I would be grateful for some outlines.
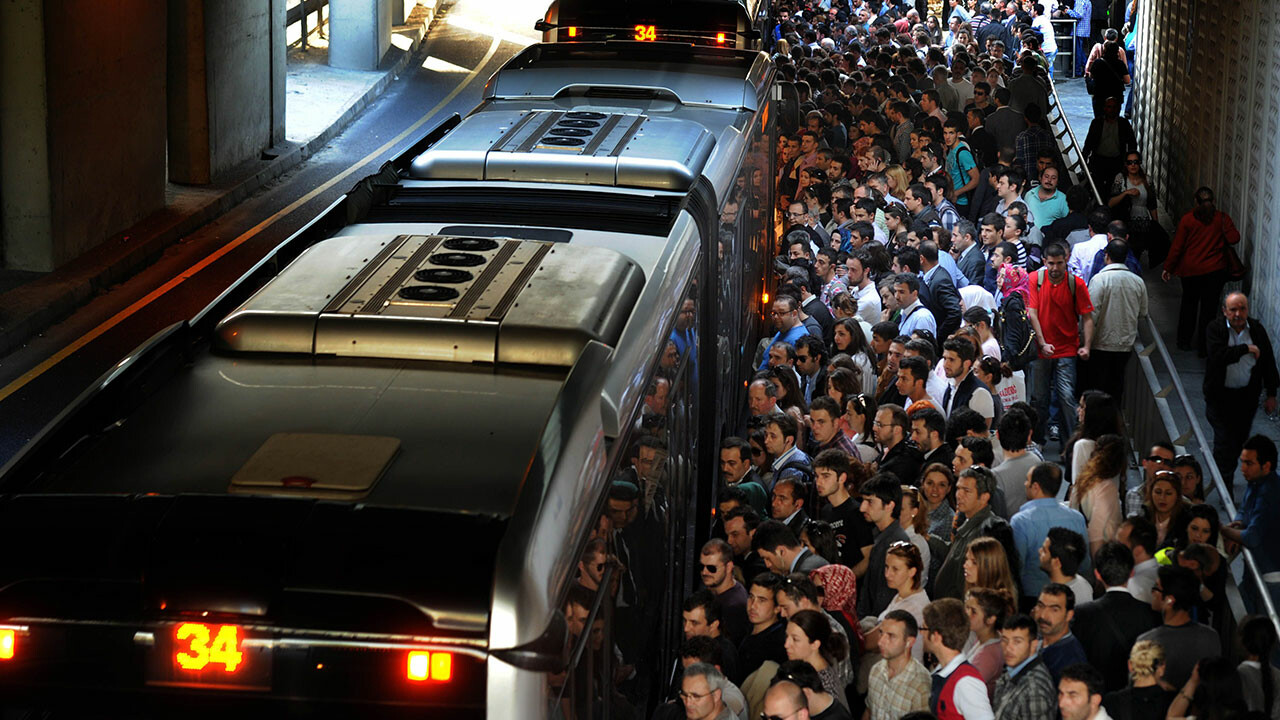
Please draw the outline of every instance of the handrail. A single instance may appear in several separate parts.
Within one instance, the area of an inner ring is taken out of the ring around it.
[[[286,13],[286,28],[296,23],[301,23],[301,32],[300,41],[302,50],[307,51],[309,31],[307,25],[307,18],[313,12],[318,14],[318,22],[317,27],[321,38],[324,38],[324,8],[329,4],[327,0],[302,0],[298,4],[288,9]]]
[[[1168,371],[1173,389],[1189,422],[1190,428],[1201,454],[1206,460],[1201,466],[1208,469],[1215,488],[1229,517],[1234,518],[1237,511],[1226,483],[1209,449],[1213,447],[1207,441],[1173,361],[1152,318],[1148,315],[1146,319],[1146,325],[1155,349]],[[1280,619],[1265,581],[1250,550],[1242,546],[1241,554],[1247,574],[1251,577],[1266,613],[1276,630],[1280,635]],[[1070,145],[1061,149],[1065,158],[1067,151],[1074,150],[1084,168],[1084,174],[1098,204],[1103,204],[1102,198],[1088,168],[1076,137],[1062,107],[1055,83],[1048,77],[1048,82],[1055,109],[1070,140]],[[1161,416],[1169,437],[1180,437],[1170,414],[1162,407]],[[1148,377],[1149,388],[1158,398],[1165,399],[1168,388],[1158,388],[1154,378]],[[1142,349],[1135,344],[1135,353],[1141,353]],[[1055,135],[1061,142],[1062,135]]]

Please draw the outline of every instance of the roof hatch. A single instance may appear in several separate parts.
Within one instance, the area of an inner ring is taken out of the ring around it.
[[[492,111],[473,114],[436,145],[413,160],[410,177],[427,180],[500,180],[598,185],[687,192],[700,175],[715,143],[713,135],[697,123],[671,118],[656,118],[641,114],[620,114],[583,109],[573,110]]]
[[[614,345],[643,285],[642,272],[634,262],[613,250],[509,239],[407,235],[344,237],[319,243],[305,252],[272,281],[219,324],[216,335],[218,347],[225,350],[467,362],[572,366],[585,343],[592,340]]]

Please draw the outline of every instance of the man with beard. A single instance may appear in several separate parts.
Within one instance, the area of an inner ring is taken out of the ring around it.
[[[721,607],[723,633],[737,646],[749,631],[750,627],[746,613],[747,592],[744,586],[735,580],[734,574],[733,551],[726,541],[714,538],[703,545],[700,555],[700,578],[703,586],[714,594]]]

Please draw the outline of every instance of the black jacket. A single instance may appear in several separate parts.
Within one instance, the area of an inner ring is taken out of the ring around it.
[[[1102,672],[1108,693],[1127,686],[1128,676],[1127,663],[1129,650],[1139,635],[1155,627],[1160,622],[1150,605],[1135,598],[1126,591],[1105,592],[1099,599],[1076,606],[1071,631],[1082,645],[1091,664]]]
[[[1104,118],[1095,118],[1090,125],[1082,151],[1086,160],[1091,159],[1101,141],[1101,136],[1105,122]],[[1123,157],[1128,152],[1136,150],[1137,146],[1135,133],[1129,121],[1122,117],[1116,120],[1119,125],[1119,139],[1121,150],[1119,157]]]
[[[895,474],[901,483],[915,486],[919,486],[919,474],[922,462],[922,455],[918,448],[911,442],[905,439],[890,450],[887,455],[881,458],[878,465],[878,472],[891,472]]]
[[[944,394],[943,401],[944,405],[943,412],[949,416],[951,411],[947,406],[949,403],[952,408],[967,407],[974,393],[980,388],[988,391],[992,396],[994,416],[992,420],[993,427],[998,423],[1001,413],[1001,403],[988,386],[977,378],[971,370],[954,390],[949,386]],[[951,398],[954,392],[955,398],[953,402]]]
[[[1220,315],[1216,315],[1205,329],[1207,357],[1203,388],[1205,398],[1211,400],[1220,396],[1225,387],[1225,375],[1227,366],[1242,358],[1248,351],[1246,345],[1228,346],[1228,329],[1226,319]],[[1252,372],[1246,390],[1251,396],[1256,397],[1258,391],[1265,388],[1267,397],[1275,396],[1280,382],[1272,346],[1267,333],[1261,322],[1253,318],[1248,318],[1248,325],[1253,344],[1259,348],[1260,356]]]
[[[835,320],[830,311],[817,295],[811,295],[809,301],[802,303],[801,308],[805,314],[817,321],[823,332],[822,339],[828,348],[833,345],[833,339]]]
[[[944,268],[937,266],[936,271],[932,273],[927,282],[929,300],[926,304],[934,315],[938,330],[937,335],[939,342],[947,338],[958,329],[961,323],[963,310],[960,295],[949,272]]]

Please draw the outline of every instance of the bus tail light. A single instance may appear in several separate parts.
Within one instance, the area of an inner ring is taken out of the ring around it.
[[[408,655],[406,669],[406,675],[408,679],[415,682],[432,681],[443,682],[451,680],[452,674],[452,654],[447,652],[411,651]]]
[[[12,629],[0,629],[0,660],[12,660],[15,656],[16,631]]]

